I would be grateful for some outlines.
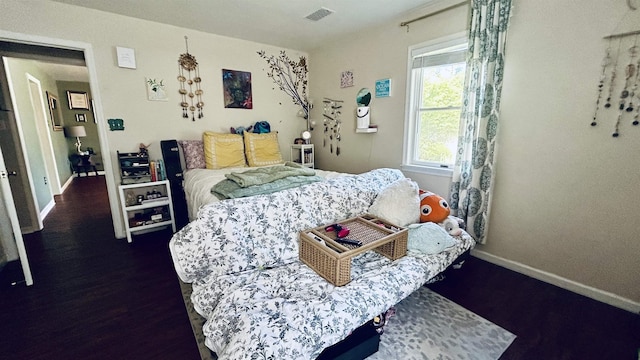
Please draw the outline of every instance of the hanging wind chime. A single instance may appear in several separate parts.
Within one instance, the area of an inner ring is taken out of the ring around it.
[[[179,75],[177,78],[180,84],[179,94],[180,92],[182,99],[180,105],[183,111],[182,118],[189,118],[189,112],[191,112],[192,121],[195,121],[195,114],[197,109],[199,119],[203,117],[202,109],[204,105],[201,97],[203,92],[201,88],[201,79],[199,75],[198,64],[194,56],[188,53],[188,39],[186,35],[185,37],[186,53],[180,55],[178,62],[179,66]]]
[[[328,141],[330,148],[330,152],[334,154],[334,142],[335,144],[335,152],[336,156],[340,156],[340,146],[341,136],[340,132],[341,128],[341,110],[343,101],[324,98],[323,102],[324,106],[323,111],[323,120],[324,130],[323,147],[326,147]]]
[[[608,36],[604,38],[609,40],[609,45],[606,51],[601,65],[602,69],[598,86],[598,93],[594,115],[591,124],[594,127],[598,124],[597,119],[600,111],[610,109],[617,109],[617,114],[614,129],[612,136],[617,138],[620,134],[620,125],[625,114],[633,114],[631,124],[636,126],[640,124],[640,93],[639,89],[640,83],[640,48],[637,43],[639,31],[632,32]],[[615,91],[619,59],[621,55],[621,48],[624,37],[632,36],[635,35],[633,45],[628,48],[628,61],[624,68],[624,76],[619,93]],[[618,38],[618,49],[613,60],[611,52],[611,38]],[[609,84],[606,101],[601,109],[600,105],[607,81]],[[616,96],[618,105],[614,106]],[[609,69],[608,81],[607,80],[607,69]]]

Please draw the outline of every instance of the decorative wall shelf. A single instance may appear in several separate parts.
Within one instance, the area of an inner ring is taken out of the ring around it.
[[[379,128],[373,128],[369,127],[371,128],[356,128],[356,133],[377,133],[378,129]]]

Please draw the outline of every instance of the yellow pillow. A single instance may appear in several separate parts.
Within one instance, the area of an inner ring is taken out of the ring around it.
[[[206,167],[208,169],[217,169],[229,167],[242,167],[246,166],[246,162],[244,154],[243,136],[235,134],[225,134],[206,131],[203,135],[203,143]]]
[[[277,137],[277,132],[258,134],[245,132],[244,135],[245,153],[249,166],[260,166],[280,164],[283,163],[283,159],[280,150]]]

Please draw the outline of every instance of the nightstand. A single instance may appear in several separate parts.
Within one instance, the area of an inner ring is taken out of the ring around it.
[[[298,163],[306,167],[314,168],[314,144],[291,144],[291,161]]]

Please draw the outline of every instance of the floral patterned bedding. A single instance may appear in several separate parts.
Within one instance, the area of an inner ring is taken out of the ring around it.
[[[178,276],[193,285],[192,301],[195,309],[207,320],[203,328],[207,346],[222,359],[313,359],[325,348],[345,338],[351,331],[406,297],[435,275],[442,271],[460,255],[474,245],[473,239],[466,233],[457,238],[455,246],[435,255],[412,253],[394,262],[374,252],[363,253],[352,260],[352,281],[344,287],[334,287],[298,260],[298,233],[303,230],[366,213],[378,193],[394,181],[404,177],[400,171],[391,169],[378,169],[361,175],[340,177],[272,194],[224,201],[204,206],[199,211],[197,219],[175,234],[169,244]]]
[[[194,220],[199,210],[203,205],[220,201],[211,191],[212,187],[216,184],[226,179],[225,175],[234,172],[241,172],[256,168],[249,167],[238,167],[219,169],[190,168],[188,167],[184,174],[184,179],[183,186],[188,206],[188,216],[190,220]],[[326,179],[334,178],[346,174],[330,171],[326,171],[315,169],[316,175]]]

